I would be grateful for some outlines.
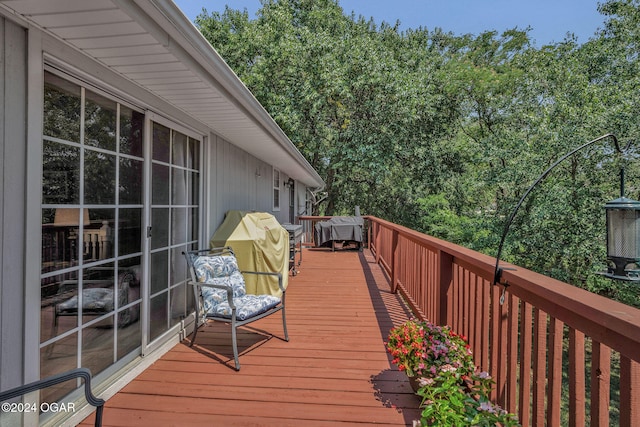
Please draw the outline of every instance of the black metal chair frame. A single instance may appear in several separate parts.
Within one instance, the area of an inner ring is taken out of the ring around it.
[[[36,391],[61,383],[77,378],[84,378],[84,391],[85,397],[88,403],[96,408],[95,426],[100,427],[102,424],[102,419],[103,409],[105,402],[103,399],[94,396],[91,389],[91,373],[89,369],[85,368],[78,368],[67,372],[55,375],[11,389],[6,391],[0,392],[0,402],[12,399],[25,394]]]
[[[282,310],[282,315],[284,335],[284,340],[288,342],[289,340],[286,323],[285,306],[285,300],[286,290],[283,286],[282,273],[271,272],[239,271],[242,275],[249,274],[275,276],[278,278],[278,284],[282,294],[280,304],[264,312],[244,320],[240,320],[236,318],[237,309],[234,303],[233,296],[233,290],[231,286],[221,285],[197,281],[195,269],[190,255],[198,256],[203,255],[213,256],[220,255],[230,255],[236,257],[231,247],[219,247],[215,248],[189,251],[187,253],[183,252],[187,260],[191,277],[189,284],[194,285],[194,291],[196,310],[196,322],[190,344],[190,348],[194,344],[199,326],[198,321],[203,318],[215,321],[227,323],[231,324],[232,341],[236,371],[240,370],[239,356],[237,345],[237,328],[248,324],[268,316]],[[201,312],[202,306],[200,287],[209,287],[224,290],[226,291],[227,301],[232,311],[230,318],[217,316],[213,314]]]

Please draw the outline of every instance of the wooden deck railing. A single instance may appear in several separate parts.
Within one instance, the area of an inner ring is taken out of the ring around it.
[[[448,324],[457,332],[468,337],[477,365],[490,373],[496,382],[493,400],[509,411],[517,414],[522,425],[573,426],[640,426],[640,310],[608,299],[520,267],[504,271],[502,276],[508,287],[491,285],[495,263],[494,258],[374,217],[366,217],[369,221],[368,243],[377,261],[389,275],[391,290],[401,292],[417,316],[441,324]],[[318,221],[317,217],[302,217],[301,221]]]

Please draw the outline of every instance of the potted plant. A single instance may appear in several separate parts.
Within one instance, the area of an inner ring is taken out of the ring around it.
[[[387,349],[393,358],[393,363],[411,379],[435,376],[443,366],[450,365],[457,369],[461,374],[470,375],[475,369],[472,353],[465,337],[455,333],[447,326],[439,326],[429,322],[424,322],[412,319],[394,328],[390,331],[387,344]]]
[[[516,416],[505,411],[491,402],[489,398],[493,384],[492,380],[488,373],[478,371],[474,365],[472,353],[465,337],[455,333],[447,326],[441,326],[413,319],[392,329],[386,346],[398,368],[407,374],[414,390],[422,399],[420,425],[429,426],[514,426],[519,425]]]

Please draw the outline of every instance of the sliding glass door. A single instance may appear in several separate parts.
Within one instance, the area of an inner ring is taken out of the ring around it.
[[[78,367],[88,367],[94,376],[107,376],[161,342],[167,331],[174,329],[193,309],[193,297],[186,285],[187,270],[182,251],[196,247],[200,230],[201,140],[186,130],[128,105],[67,75],[52,69],[45,72],[43,130],[41,216],[42,246],[40,285],[40,369],[42,378]],[[74,383],[45,390],[42,401],[55,402],[74,389]]]
[[[190,288],[186,287],[187,273],[186,261],[182,252],[196,247],[200,228],[199,202],[200,184],[200,163],[201,141],[171,127],[154,121],[152,127],[151,206],[150,250],[150,274],[149,341],[152,342],[177,324],[189,314],[193,307],[193,297]]]
[[[97,375],[131,355],[140,354],[142,331],[141,327],[143,242],[142,238],[144,198],[144,113],[115,101],[76,82],[47,71],[45,75],[42,168],[42,229],[40,339],[41,378],[81,366],[88,368]],[[53,387],[43,392],[43,401],[55,401],[74,389],[74,384],[65,384],[57,388]]]

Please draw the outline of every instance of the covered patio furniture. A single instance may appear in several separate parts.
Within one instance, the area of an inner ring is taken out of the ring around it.
[[[282,316],[285,341],[289,341],[286,324],[285,307],[285,289],[282,283],[282,273],[274,272],[240,271],[234,251],[229,247],[207,249],[191,251],[185,253],[191,277],[189,284],[194,285],[194,295],[196,299],[196,324],[191,341],[190,346],[194,345],[200,321],[205,323],[207,319],[231,324],[232,343],[236,370],[240,369],[236,332],[237,328],[278,312],[282,310]],[[244,275],[256,275],[273,276],[277,278],[281,293],[281,297],[269,294],[255,294],[247,293],[244,277]]]
[[[315,231],[314,240],[317,247],[331,247],[333,250],[338,249],[357,248],[362,250],[364,219],[360,216],[336,216],[326,221],[318,222],[315,226]]]

